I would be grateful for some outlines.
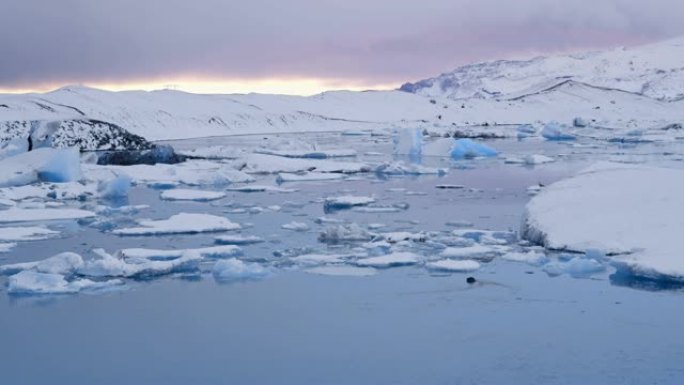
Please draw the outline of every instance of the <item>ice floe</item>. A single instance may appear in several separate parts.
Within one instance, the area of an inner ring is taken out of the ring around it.
[[[0,227],[0,242],[33,241],[47,239],[55,236],[59,234],[59,231],[51,230],[45,227]],[[1,211],[0,215],[2,215]]]
[[[395,252],[390,254],[366,258],[358,259],[355,263],[359,266],[365,267],[386,268],[392,267],[413,265],[418,263],[422,259],[419,255],[409,252]]]
[[[374,197],[360,196],[344,195],[346,196],[329,197],[325,199],[324,206],[325,210],[338,210],[349,209],[353,207],[367,205],[375,202],[376,200]]]
[[[278,183],[293,182],[321,181],[341,180],[346,178],[345,174],[328,173],[314,172],[304,172],[302,173],[279,173],[276,180]]]
[[[281,228],[288,230],[300,232],[308,231],[310,229],[309,225],[303,222],[302,222],[293,221],[286,224],[281,225]]]
[[[351,242],[365,242],[370,240],[375,236],[354,222],[350,224],[342,224],[334,226],[328,226],[325,230],[320,233],[318,238],[320,242],[331,244],[335,244]]]
[[[223,198],[227,195],[222,192],[201,190],[183,189],[172,189],[170,190],[166,190],[161,193],[160,197],[165,200],[180,201],[195,201],[204,202],[216,200]]]
[[[172,216],[168,219],[156,220],[146,219],[138,220],[139,227],[116,229],[111,232],[115,234],[125,236],[144,236],[157,235],[180,234],[191,234],[211,232],[220,232],[241,229],[239,224],[232,222],[228,219],[223,217],[207,214],[185,213],[181,213]]]
[[[383,163],[375,168],[375,173],[381,175],[397,176],[406,175],[444,175],[449,171],[444,168],[436,168],[428,167],[417,164],[408,164],[399,160],[398,162]]]
[[[47,208],[43,207],[39,208],[31,209],[13,207],[6,210],[0,211],[0,223],[33,222],[51,221],[60,220],[68,220],[88,218],[97,216],[94,212],[86,210],[65,208]]]

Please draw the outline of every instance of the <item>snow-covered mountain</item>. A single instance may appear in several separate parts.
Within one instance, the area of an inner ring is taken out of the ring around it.
[[[452,99],[485,98],[497,98],[510,99],[552,88],[569,80],[590,84],[597,87],[617,89],[642,95],[659,100],[670,101],[684,98],[684,37],[632,48],[621,48],[604,51],[549,57],[539,57],[524,61],[501,60],[467,65],[437,77],[403,85],[400,90],[431,97],[446,97]]]
[[[15,137],[27,137],[31,127],[60,127],[62,143],[85,142],[87,149],[107,149],[109,143],[103,143],[99,134],[79,142],[79,137],[108,125],[150,140],[161,140],[230,135],[282,132],[372,130],[406,127],[418,127],[441,133],[515,135],[515,124],[542,124],[554,120],[570,125],[577,116],[602,130],[595,135],[610,137],[637,129],[656,130],[684,120],[684,38],[630,49],[619,49],[576,55],[532,59],[528,61],[502,61],[470,65],[439,77],[403,86],[401,90],[357,92],[343,91],[327,92],[309,97],[253,94],[241,95],[201,95],[168,90],[147,92],[143,91],[112,92],[82,87],[66,87],[44,94],[0,94],[0,141]]]

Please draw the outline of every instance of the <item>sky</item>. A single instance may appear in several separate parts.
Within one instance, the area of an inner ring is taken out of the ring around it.
[[[79,84],[114,90],[171,88],[200,93],[268,93],[311,94],[330,89],[393,89],[406,82],[434,76],[471,62],[507,58],[524,58],[539,55],[633,45],[684,35],[684,0],[282,0],[0,0],[0,92],[45,91],[69,84]]]

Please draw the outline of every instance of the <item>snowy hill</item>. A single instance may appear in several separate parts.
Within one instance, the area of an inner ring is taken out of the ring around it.
[[[684,99],[684,37],[658,43],[632,48],[622,48],[604,51],[551,57],[540,57],[525,61],[515,61],[503,60],[467,65],[437,77],[402,85],[401,90],[426,96],[434,97],[438,96],[453,99],[482,98],[509,98],[513,95],[518,96],[551,88],[567,80],[573,80],[600,87],[617,89],[642,95],[655,99],[668,101]]]
[[[27,137],[29,128],[39,126],[64,127],[65,135],[77,136],[110,125],[150,140],[161,140],[216,136],[282,132],[382,130],[400,127],[418,127],[441,134],[459,132],[468,135],[513,136],[517,124],[542,124],[553,120],[570,126],[577,116],[602,130],[591,136],[616,137],[635,129],[652,130],[684,122],[684,38],[631,49],[621,49],[577,55],[539,58],[528,61],[501,61],[465,66],[451,73],[401,87],[405,91],[327,92],[310,97],[254,94],[241,95],[201,95],[168,90],[112,92],[82,87],[66,87],[44,94],[0,94],[0,141],[15,137]],[[108,148],[98,134],[95,139],[66,138],[63,142],[89,143],[89,147]]]

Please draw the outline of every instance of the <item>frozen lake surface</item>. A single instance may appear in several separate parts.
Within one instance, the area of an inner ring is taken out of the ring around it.
[[[87,255],[96,247],[112,251],[129,248],[170,249],[213,247],[218,235],[257,237],[264,241],[240,245],[244,261],[268,267],[270,274],[259,279],[224,280],[216,278],[211,265],[155,279],[133,280],[104,292],[44,296],[0,295],[0,371],[6,384],[225,384],[485,384],[680,383],[683,374],[684,340],[680,332],[684,319],[682,287],[619,276],[610,266],[580,274],[560,274],[539,263],[520,263],[501,258],[477,258],[481,268],[464,274],[427,268],[425,264],[373,269],[344,261],[359,251],[361,242],[323,243],[318,234],[339,223],[354,224],[372,233],[430,233],[431,241],[450,236],[455,229],[471,229],[518,232],[531,185],[546,185],[571,175],[599,159],[683,167],[684,147],[679,143],[626,145],[602,142],[576,143],[500,140],[486,142],[503,155],[497,158],[455,161],[445,157],[423,157],[422,165],[450,169],[446,175],[386,176],[369,173],[350,175],[346,180],[276,183],[276,175],[257,175],[254,185],[274,187],[251,193],[207,185],[195,188],[225,193],[225,197],[202,202],[160,200],[161,190],[140,185],[132,189],[126,202],[102,201],[109,205],[150,205],[131,214],[114,214],[93,220],[50,222],[48,227],[61,231],[59,238],[21,243],[0,257],[3,264],[42,260],[65,250]],[[198,213],[224,216],[243,227],[237,232],[131,237],[113,235],[109,230],[134,226],[136,218],[166,219],[177,213]],[[377,162],[393,160],[391,138],[320,133],[295,136],[326,148],[356,149],[354,161]],[[200,139],[171,143],[180,150],[220,145],[249,149],[276,139],[274,135]],[[372,197],[374,202],[343,209],[326,209],[325,198],[342,196]],[[431,243],[412,240],[404,248],[429,260],[445,251]],[[534,166],[514,161],[534,154],[551,156],[556,161]],[[329,264],[319,262],[329,256],[341,258],[342,262]],[[552,262],[567,260],[568,255],[547,255]],[[67,205],[80,208],[86,203],[72,202]]]

